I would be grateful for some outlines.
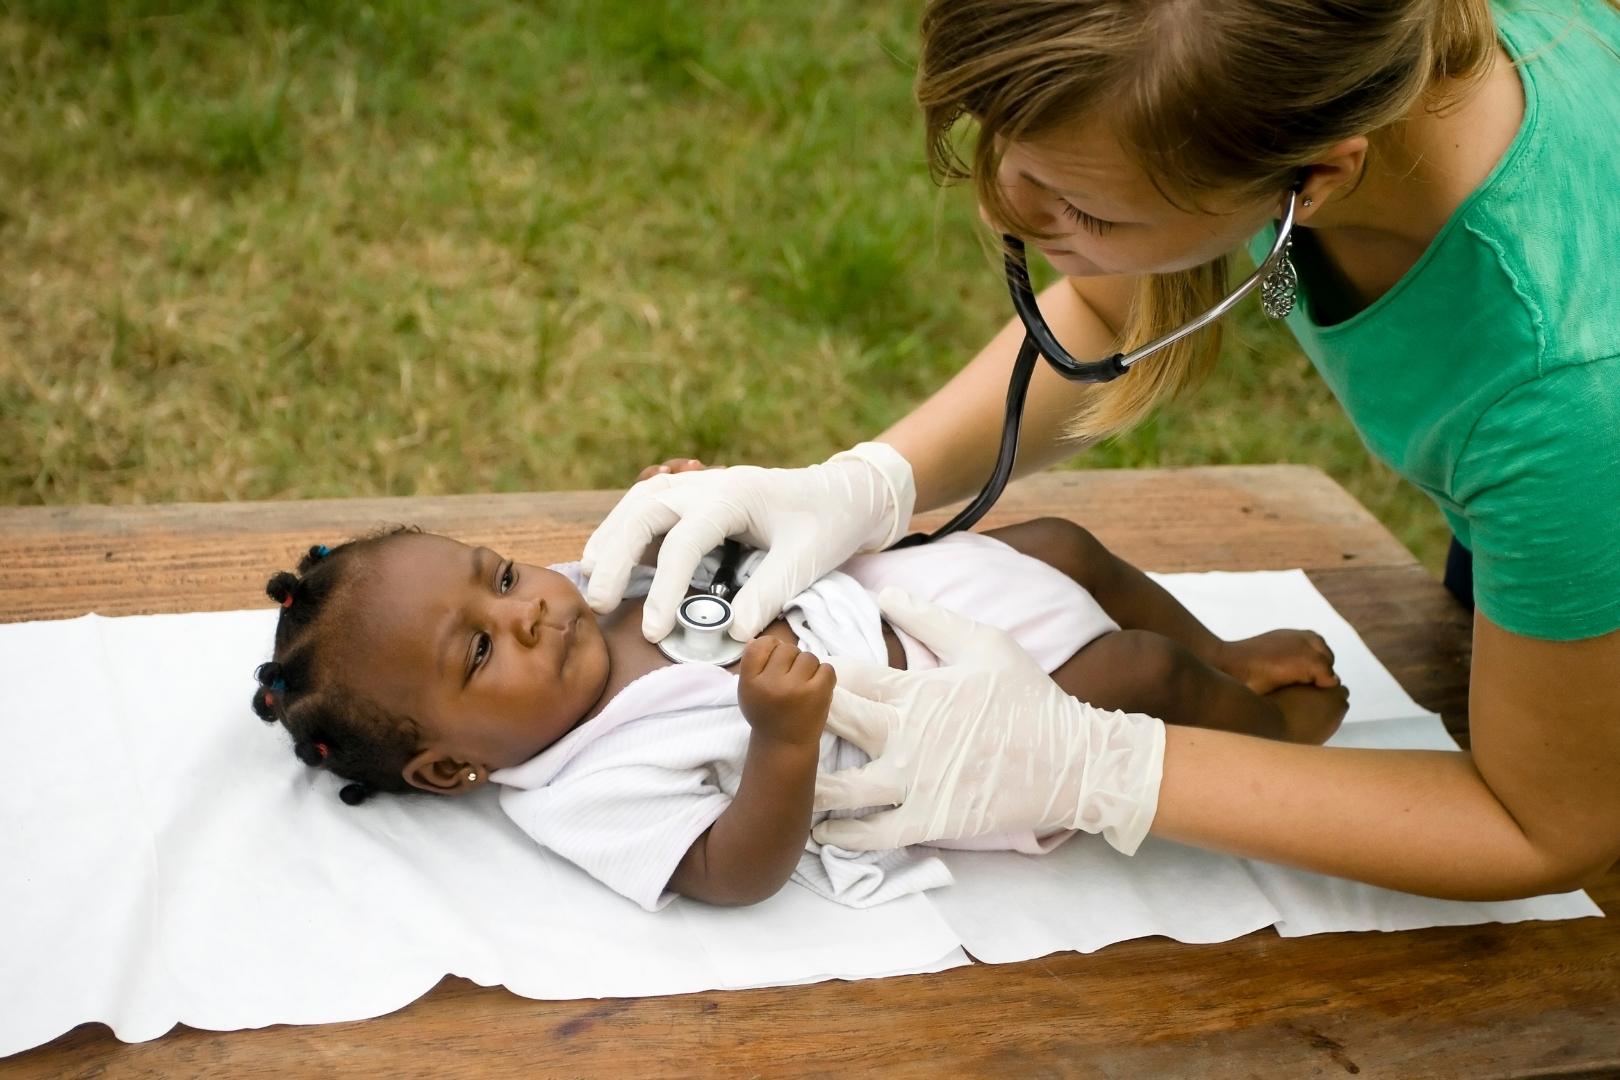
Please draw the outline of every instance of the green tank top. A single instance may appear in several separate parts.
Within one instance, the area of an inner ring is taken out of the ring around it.
[[[1287,324],[1374,453],[1433,498],[1474,560],[1476,604],[1496,624],[1519,634],[1558,641],[1593,637],[1620,627],[1620,18],[1604,0],[1579,0],[1566,4],[1518,3],[1497,7],[1498,35],[1518,65],[1526,104],[1521,130],[1488,178],[1452,215],[1425,253],[1385,295],[1347,321],[1323,327],[1313,322],[1309,280]],[[1276,234],[1269,227],[1250,244],[1256,260],[1263,257]]]

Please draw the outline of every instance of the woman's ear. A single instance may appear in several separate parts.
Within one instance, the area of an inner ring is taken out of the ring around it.
[[[1303,181],[1296,210],[1296,222],[1303,223],[1319,212],[1333,194],[1351,191],[1365,167],[1369,140],[1363,134],[1344,139],[1330,147],[1324,154],[1301,169]]]
[[[447,756],[438,747],[427,747],[410,759],[402,769],[402,775],[406,782],[419,789],[433,794],[446,795],[460,795],[478,786],[487,775],[487,769],[481,766],[455,760]]]

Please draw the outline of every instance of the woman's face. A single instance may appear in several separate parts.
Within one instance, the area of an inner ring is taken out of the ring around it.
[[[346,681],[391,711],[413,717],[421,727],[423,744],[448,762],[487,770],[515,765],[534,756],[575,726],[601,697],[609,670],[607,646],[594,615],[570,580],[544,567],[515,563],[486,548],[472,548],[440,535],[404,534],[389,540],[369,560],[354,608],[353,644],[346,652]]]
[[[1052,235],[1046,239],[1025,238],[1063,275],[1077,277],[1171,272],[1196,267],[1235,250],[1281,212],[1283,192],[1276,199],[1220,206],[1209,213],[1178,208],[1165,198],[1105,126],[1094,122],[1075,122],[1035,139],[1005,143],[998,179],[1010,207],[1032,227]],[[987,209],[980,208],[984,221],[1000,231],[1013,231],[992,219]]]

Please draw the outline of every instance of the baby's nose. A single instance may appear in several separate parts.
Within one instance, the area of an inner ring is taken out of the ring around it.
[[[545,609],[545,601],[540,598],[529,598],[507,597],[502,600],[505,605],[502,617],[507,623],[514,638],[526,646],[532,646],[539,640],[541,623]]]

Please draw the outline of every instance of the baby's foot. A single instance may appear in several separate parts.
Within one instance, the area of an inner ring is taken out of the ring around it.
[[[1286,741],[1319,745],[1326,742],[1339,728],[1348,709],[1349,690],[1341,685],[1328,688],[1293,684],[1274,691],[1264,697],[1279,708],[1284,718],[1284,737]]]
[[[1340,683],[1333,669],[1334,655],[1322,637],[1313,631],[1277,630],[1246,639],[1224,643],[1215,666],[1244,684],[1254,693],[1264,695],[1280,688],[1299,685],[1323,688],[1339,687]]]

